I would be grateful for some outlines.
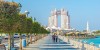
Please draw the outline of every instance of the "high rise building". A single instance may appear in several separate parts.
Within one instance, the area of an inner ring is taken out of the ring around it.
[[[70,17],[68,13],[69,12],[64,9],[59,10],[55,9],[56,10],[51,11],[51,17],[49,17],[49,25],[47,26],[54,27],[58,28],[58,15],[61,15],[61,29],[70,29]]]
[[[90,33],[89,26],[89,24],[87,20],[87,25],[86,29],[87,33]]]

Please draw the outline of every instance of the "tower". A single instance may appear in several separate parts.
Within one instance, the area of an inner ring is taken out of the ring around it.
[[[64,29],[70,29],[70,18],[68,13],[69,12],[63,9],[61,9],[61,28]]]
[[[51,11],[51,16],[50,17],[51,23],[51,27],[55,26],[54,25],[54,11]]]
[[[68,13],[69,12],[64,9],[59,10],[55,9],[56,10],[51,11],[51,16],[49,18],[49,26],[52,27],[58,28],[58,15],[61,15],[61,29],[70,29],[70,17]]]
[[[57,11],[55,7],[54,14],[54,26],[57,27],[58,26],[58,22]]]
[[[64,9],[61,9],[61,29],[64,29]]]
[[[89,24],[87,20],[87,24],[86,31],[88,33],[90,33],[89,26]]]
[[[67,15],[67,17],[66,15],[67,19],[66,23],[67,29],[70,29],[70,17],[68,13],[68,11],[66,11]]]
[[[48,27],[50,27],[50,18],[49,16],[48,23]]]

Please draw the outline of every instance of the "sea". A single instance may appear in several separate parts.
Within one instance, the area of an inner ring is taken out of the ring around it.
[[[100,36],[96,36],[96,38],[92,38],[86,39],[82,39],[80,40],[84,43],[91,44],[91,43],[95,45],[93,46],[100,47]]]

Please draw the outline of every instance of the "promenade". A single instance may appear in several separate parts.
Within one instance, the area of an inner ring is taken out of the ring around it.
[[[62,39],[58,39],[58,42],[53,42],[52,40],[52,36],[50,35],[47,36],[37,41],[32,43],[33,44],[28,44],[30,45],[25,48],[22,49],[25,50],[80,50],[80,49],[73,47],[75,46],[71,44],[63,41]]]

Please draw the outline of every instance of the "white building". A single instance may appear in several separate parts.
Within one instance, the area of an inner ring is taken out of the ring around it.
[[[70,31],[70,18],[68,13],[69,12],[64,9],[59,10],[55,9],[56,10],[51,11],[51,16],[49,17],[48,26],[48,27],[57,29],[58,27],[58,15],[62,16],[61,17],[61,29],[64,30],[66,29],[67,31],[69,29]]]

